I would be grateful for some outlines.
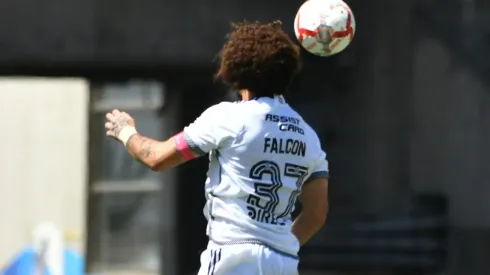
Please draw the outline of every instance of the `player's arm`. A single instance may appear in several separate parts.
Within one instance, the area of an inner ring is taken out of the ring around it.
[[[142,135],[137,132],[135,126],[135,121],[129,114],[115,110],[106,115],[106,134],[122,142],[126,147],[128,151],[134,158],[155,171],[163,171],[205,154],[212,150],[224,145],[234,134],[237,128],[235,123],[230,123],[226,118],[230,116],[222,116],[223,110],[223,105],[216,105],[209,108],[198,118],[180,133],[166,141],[158,141]]]
[[[132,157],[150,168],[154,171],[164,171],[170,168],[172,168],[192,159],[200,156],[191,150],[188,146],[184,138],[182,133],[178,134],[171,138],[165,141],[158,141],[144,136],[138,133],[134,133],[129,139],[126,144],[126,148]]]
[[[326,154],[322,151],[319,143],[318,142],[319,153],[313,172],[303,185],[299,199],[302,205],[302,211],[294,221],[292,231],[298,239],[301,245],[305,244],[324,224],[326,220],[329,208],[328,203],[328,182],[329,172],[328,163],[326,159]]]
[[[134,119],[127,113],[114,110],[106,115],[107,120],[105,127],[107,131],[107,135],[112,137],[118,140],[124,144],[127,150],[132,157],[148,167],[155,171],[162,171],[174,167],[199,156],[199,154],[192,151],[187,144],[182,132],[165,141],[159,141],[145,136],[138,133],[135,127]]]
[[[293,224],[292,232],[298,239],[301,245],[305,244],[324,224],[326,220],[328,212],[328,178],[318,178],[308,182],[303,186],[299,200],[302,204],[302,211],[295,220]]]

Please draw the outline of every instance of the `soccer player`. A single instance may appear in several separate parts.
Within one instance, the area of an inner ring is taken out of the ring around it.
[[[328,183],[328,164],[316,133],[288,104],[283,96],[293,79],[300,72],[300,57],[299,48],[282,29],[282,23],[278,21],[268,24],[246,22],[235,25],[220,53],[221,62],[216,76],[238,92],[242,100],[238,102],[224,102],[210,107],[180,133],[165,141],[158,141],[137,133],[135,122],[129,114],[116,110],[107,114],[105,127],[108,135],[122,142],[134,158],[155,171],[164,171],[205,154],[209,154],[210,164],[205,185],[206,204],[203,211],[208,221],[207,232],[209,239],[208,247],[202,254],[199,275],[213,274],[218,275],[282,275],[297,274],[299,247],[311,238],[325,222],[328,209],[327,191]],[[291,216],[297,197],[302,202],[302,212],[293,222]]]

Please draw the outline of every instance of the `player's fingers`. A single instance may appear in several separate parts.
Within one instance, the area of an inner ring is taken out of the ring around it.
[[[116,116],[120,114],[121,113],[118,109],[114,109],[112,112],[113,115]]]
[[[121,112],[121,115],[125,116],[130,119],[133,119],[131,115],[125,112]]]
[[[111,130],[115,127],[114,126],[111,122],[106,122],[105,125],[104,124],[106,130]]]
[[[114,120],[114,116],[111,112],[106,114],[106,119],[109,121],[113,121]]]
[[[114,131],[110,130],[108,131],[106,131],[106,135],[111,137],[115,137],[115,135]]]

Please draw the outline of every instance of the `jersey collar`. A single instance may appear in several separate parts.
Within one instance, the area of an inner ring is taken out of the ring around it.
[[[255,97],[250,100],[255,100],[261,102],[269,102],[274,104],[275,105],[281,104],[285,104],[287,103],[283,95],[275,95],[273,98],[269,97]]]

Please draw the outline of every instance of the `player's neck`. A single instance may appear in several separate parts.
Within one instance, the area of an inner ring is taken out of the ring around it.
[[[242,99],[242,101],[247,101],[252,99],[256,97],[255,96],[253,93],[246,89],[243,89],[239,91],[239,93]]]

